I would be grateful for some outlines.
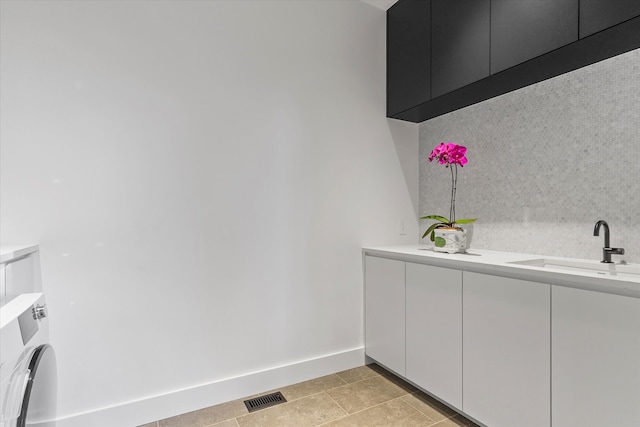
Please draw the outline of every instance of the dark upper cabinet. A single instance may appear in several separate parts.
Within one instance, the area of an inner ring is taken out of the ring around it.
[[[387,12],[387,115],[392,116],[431,99],[430,84],[431,53],[430,12],[430,0],[403,0],[390,8]]]
[[[640,48],[640,0],[399,0],[387,13],[387,116],[417,123],[574,70],[632,50]]]
[[[578,15],[579,7],[578,0],[491,0],[491,73],[494,74],[578,40]]]
[[[431,32],[432,48],[431,91],[432,98],[437,97],[486,77],[490,75],[490,0],[431,0]]]
[[[640,0],[580,0],[580,26],[579,37],[583,38],[600,31],[635,17],[640,16]]]

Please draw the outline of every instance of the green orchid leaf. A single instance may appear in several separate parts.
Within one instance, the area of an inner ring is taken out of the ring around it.
[[[459,219],[455,221],[455,224],[466,224],[475,222],[478,219],[476,218],[474,219]]]
[[[427,215],[429,216],[424,216],[419,219],[430,219],[440,221],[445,223],[449,223],[449,219],[439,215]]]
[[[436,224],[432,224],[425,232],[422,237],[423,238],[434,231],[436,228],[442,227],[444,225],[441,223],[434,223]],[[430,239],[433,241],[433,238]]]
[[[435,246],[438,247],[443,247],[446,245],[446,241],[444,238],[440,237],[436,237],[435,240]]]

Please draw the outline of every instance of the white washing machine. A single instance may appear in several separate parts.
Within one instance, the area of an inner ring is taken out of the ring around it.
[[[49,342],[48,322],[45,299],[42,293],[19,295],[0,309],[0,402],[1,408],[0,427],[25,427],[29,426],[48,427],[55,427],[57,395],[57,367],[55,352]]]
[[[49,322],[44,293],[34,291],[40,285],[31,286],[23,281],[26,277],[31,284],[39,276],[39,272],[28,271],[27,266],[37,264],[37,247],[25,255],[24,251],[12,253],[19,255],[15,257],[8,256],[4,252],[0,258],[0,272],[4,293],[0,301],[0,427],[54,427],[56,423],[57,389],[57,367],[54,349],[49,343]],[[5,292],[19,288],[21,293]],[[16,274],[22,269],[26,274]]]

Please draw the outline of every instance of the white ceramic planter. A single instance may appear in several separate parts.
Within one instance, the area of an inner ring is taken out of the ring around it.
[[[439,228],[435,230],[434,251],[438,252],[455,253],[464,253],[467,249],[467,230],[463,229],[443,228]]]

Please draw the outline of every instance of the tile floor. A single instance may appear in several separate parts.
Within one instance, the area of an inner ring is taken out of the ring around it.
[[[385,426],[414,427],[476,427],[475,424],[421,392],[414,387],[376,365],[372,364],[307,381],[278,389],[286,398],[288,402],[249,413],[241,399],[151,423],[139,427],[314,427],[318,426],[335,427],[380,427]]]

